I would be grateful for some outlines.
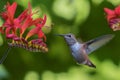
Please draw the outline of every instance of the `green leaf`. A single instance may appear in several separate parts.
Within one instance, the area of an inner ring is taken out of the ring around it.
[[[39,74],[37,72],[33,71],[29,71],[26,75],[24,79],[25,80],[40,80]]]
[[[53,10],[55,14],[65,19],[69,20],[73,19],[76,13],[75,6],[74,8],[74,3],[72,2],[69,1],[71,0],[55,0],[53,6]]]

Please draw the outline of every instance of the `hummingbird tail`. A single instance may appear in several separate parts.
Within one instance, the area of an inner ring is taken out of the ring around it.
[[[96,68],[96,66],[91,62],[89,61],[85,64],[88,65],[90,67]]]
[[[96,67],[92,62],[90,66],[89,64],[90,67],[96,68]]]

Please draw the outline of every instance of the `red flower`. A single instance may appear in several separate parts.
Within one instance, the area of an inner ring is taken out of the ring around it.
[[[2,31],[3,27],[5,27],[6,28],[5,33],[6,31],[7,38],[11,38],[11,34],[13,36],[15,36],[15,32],[16,28],[14,25],[14,15],[16,10],[17,4],[14,2],[11,6],[8,2],[6,6],[6,11],[2,13],[1,14],[2,18],[6,21],[5,22],[2,26],[1,29],[2,27],[1,31],[3,32],[5,31]],[[12,33],[9,32],[12,31]]]
[[[27,39],[32,36],[32,35],[37,34],[39,38],[45,37],[44,38],[46,42],[46,38],[44,34],[41,29],[45,23],[46,21],[46,17],[45,15],[43,20],[39,18],[40,19],[35,20],[32,22],[36,27],[28,32],[27,37],[26,35],[26,39]],[[41,22],[42,23],[38,23],[40,20]],[[41,20],[42,20],[43,21],[41,21]]]
[[[5,9],[7,10],[5,11],[0,14],[5,21],[1,27],[0,26],[0,31],[1,33],[5,33],[6,34],[6,38],[9,39],[13,40],[12,41],[12,43],[8,43],[10,47],[11,46],[12,46],[24,48],[30,51],[40,52],[40,51],[44,52],[48,51],[48,49],[45,43],[43,42],[46,41],[46,37],[43,32],[42,29],[42,28],[46,22],[46,18],[47,18],[45,14],[44,18],[40,18],[34,19],[31,17],[36,13],[32,13],[32,9],[30,3],[28,5],[28,9],[24,10],[17,18],[14,17],[17,6],[17,4],[15,1],[11,6],[8,2]],[[33,26],[35,27],[29,31],[28,32],[26,36],[25,38],[25,34],[23,37],[23,35],[26,31],[26,29],[30,27]],[[28,38],[30,38],[30,37],[35,35],[36,33],[38,36],[38,38],[33,40],[29,40],[28,42]],[[20,32],[18,35],[18,31]]]
[[[117,7],[113,10],[106,8],[104,8],[105,14],[106,12],[106,17],[110,27],[111,29],[112,27],[113,31],[120,30],[120,6]]]

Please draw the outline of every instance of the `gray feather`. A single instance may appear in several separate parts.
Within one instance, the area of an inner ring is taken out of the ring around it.
[[[86,53],[89,54],[94,51],[101,47],[111,40],[114,36],[113,34],[107,34],[109,35],[104,35],[100,37],[93,39],[85,43],[86,47]]]

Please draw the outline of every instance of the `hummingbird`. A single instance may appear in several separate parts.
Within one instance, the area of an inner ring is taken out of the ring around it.
[[[58,34],[58,36],[60,36],[64,37],[64,38],[70,49],[73,57],[78,64],[82,64],[86,65],[90,67],[96,68],[96,66],[92,63],[88,57],[88,55],[99,48],[104,45],[111,40],[114,36],[113,34],[109,34],[105,35],[99,37],[86,42],[81,42],[75,38],[75,35],[71,33],[67,33],[69,34]]]

